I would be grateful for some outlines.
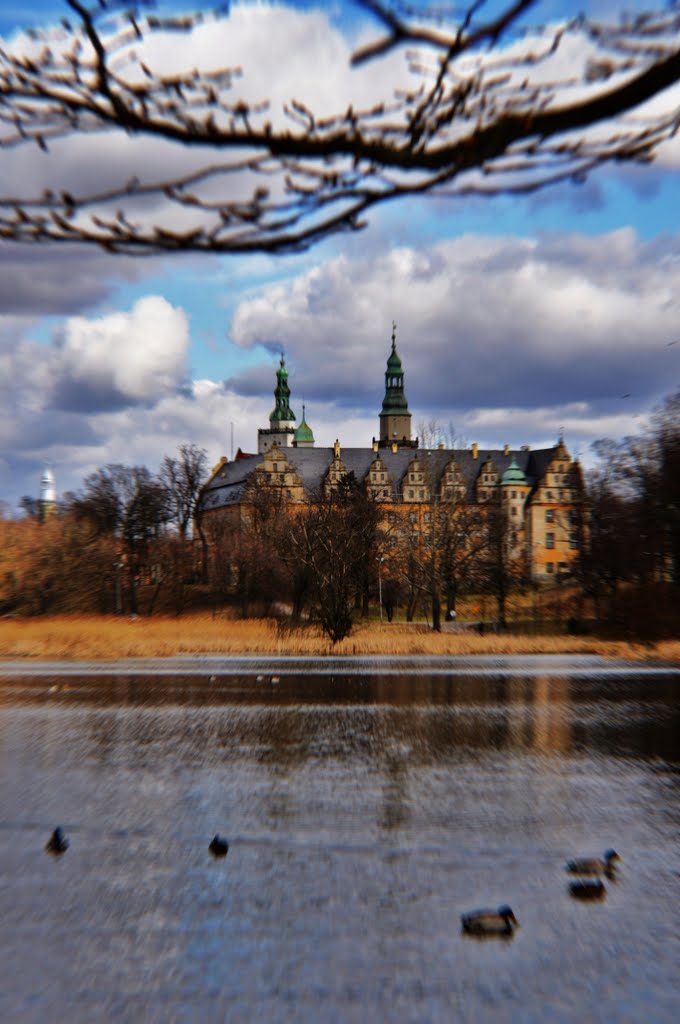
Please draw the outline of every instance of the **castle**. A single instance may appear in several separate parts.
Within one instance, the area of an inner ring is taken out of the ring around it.
[[[283,355],[276,376],[275,405],[269,419],[269,427],[258,430],[258,454],[238,453],[232,462],[222,457],[204,488],[201,505],[207,522],[220,515],[234,530],[249,516],[256,487],[272,488],[284,502],[296,507],[328,494],[348,475],[365,486],[367,493],[382,507],[387,522],[405,521],[410,533],[425,539],[433,508],[449,510],[451,516],[473,509],[482,514],[493,507],[502,510],[507,549],[516,561],[523,560],[525,574],[535,582],[547,582],[568,576],[578,559],[582,538],[582,476],[579,462],[571,457],[561,436],[554,447],[533,450],[527,445],[519,448],[483,449],[474,443],[468,448],[420,448],[418,438],[412,438],[411,417],[405,392],[404,371],[396,346],[395,328],[386,367],[384,396],[379,418],[379,436],[366,448],[342,448],[338,439],[332,448],[317,448],[304,412],[299,427],[290,405],[290,389]]]

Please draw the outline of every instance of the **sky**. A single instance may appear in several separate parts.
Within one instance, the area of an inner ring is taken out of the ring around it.
[[[15,514],[21,495],[37,496],[43,466],[51,465],[59,493],[80,488],[86,475],[107,464],[146,465],[153,471],[184,442],[203,446],[212,464],[238,449],[257,451],[257,427],[268,426],[279,356],[285,352],[293,410],[300,422],[303,405],[318,446],[366,446],[377,433],[393,320],[415,434],[434,427],[456,444],[548,446],[562,433],[571,452],[592,465],[592,442],[603,437],[619,438],[643,430],[654,407],[680,387],[680,223],[679,146],[672,142],[651,166],[603,167],[583,184],[558,186],[527,197],[411,199],[376,210],[363,232],[329,238],[306,253],[286,256],[179,255],[137,258],[75,248],[0,244],[0,499],[6,514]],[[348,64],[352,48],[372,28],[352,4],[244,2],[205,39],[183,39],[183,57],[198,60],[231,50],[242,57],[244,87],[282,102],[292,95],[312,100],[322,109],[342,109],[357,80]],[[161,145],[100,138],[74,141],[44,157],[34,149],[0,151],[0,194],[63,172],[82,182],[98,182],[136,159],[144,170],[163,165],[168,156]],[[372,66],[360,86],[361,95],[389,90],[402,73],[403,54]],[[0,33],[6,45],[25,24],[26,6],[6,0],[0,14]],[[32,21],[46,26],[65,12],[61,0],[31,0]],[[574,11],[555,1],[542,6],[545,17],[558,18]],[[590,3],[587,10],[608,13],[617,5]]]

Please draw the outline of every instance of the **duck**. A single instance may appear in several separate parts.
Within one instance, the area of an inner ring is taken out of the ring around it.
[[[69,841],[65,836],[61,827],[56,827],[52,833],[48,841],[45,846],[45,850],[52,854],[59,855],[64,853],[69,848]]]
[[[484,909],[467,912],[461,916],[463,933],[481,936],[511,936],[515,929],[519,927],[519,923],[512,910],[508,905],[502,905],[496,910]]]
[[[229,845],[228,841],[217,834],[214,837],[208,847],[210,853],[217,858],[227,856]]]
[[[606,894],[606,888],[603,882],[600,878],[583,878],[569,882],[569,891],[574,898],[585,900],[595,900],[604,898]]]
[[[601,858],[594,857],[590,858],[579,858],[567,862],[566,869],[567,873],[591,876],[598,876],[605,875],[611,878],[615,871],[617,864],[621,862],[622,858],[612,849],[606,850]]]

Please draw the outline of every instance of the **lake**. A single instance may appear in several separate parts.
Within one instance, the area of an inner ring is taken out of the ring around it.
[[[7,1021],[220,1021],[240,1022],[673,1021],[680,1019],[680,700],[680,671],[565,657],[486,659],[194,659],[150,665],[58,666],[10,665],[0,669],[0,1019]],[[600,854],[612,846],[624,860],[602,901],[581,903],[570,896],[564,861],[579,854]],[[510,939],[476,939],[461,934],[461,912],[509,902],[522,925]],[[61,858],[43,851],[51,830],[59,823],[71,841]],[[213,860],[207,846],[217,832],[230,839],[227,859]]]

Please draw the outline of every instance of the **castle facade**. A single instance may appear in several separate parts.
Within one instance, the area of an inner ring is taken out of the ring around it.
[[[393,330],[377,437],[366,448],[343,448],[338,439],[332,448],[317,448],[304,412],[299,427],[290,405],[290,389],[283,355],[280,360],[269,427],[258,430],[258,454],[238,453],[232,462],[222,457],[204,488],[201,502],[206,524],[218,516],[235,530],[250,516],[255,493],[262,488],[273,489],[282,502],[294,508],[328,495],[349,477],[365,486],[367,493],[381,506],[386,523],[392,526],[386,549],[412,544],[414,536],[426,548],[434,512],[459,519],[474,510],[477,523],[492,510],[502,518],[506,553],[532,581],[545,583],[567,577],[576,565],[583,540],[583,484],[580,466],[570,455],[562,438],[551,448],[486,449],[474,444],[465,448],[421,448],[417,438],[412,438],[411,417],[405,392],[405,377]],[[406,524],[400,533],[393,525],[398,522]]]

